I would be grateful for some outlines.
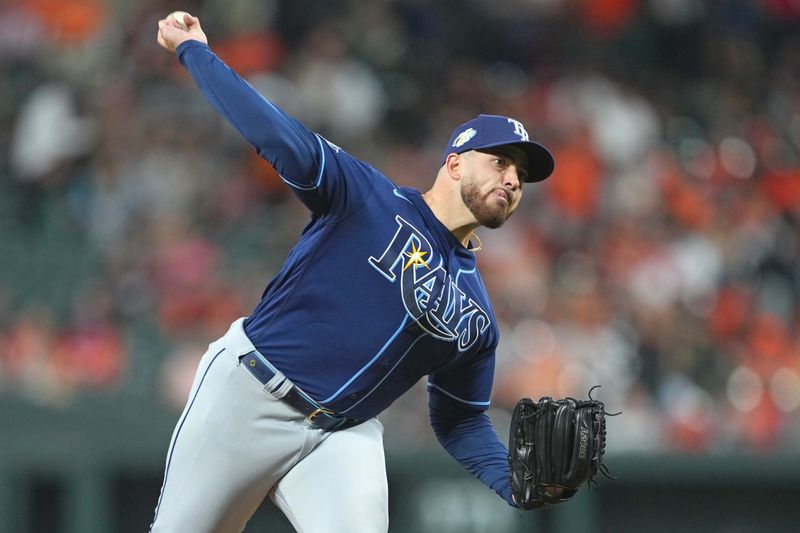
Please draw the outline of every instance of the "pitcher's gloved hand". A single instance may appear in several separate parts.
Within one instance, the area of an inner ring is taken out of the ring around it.
[[[513,412],[510,430],[509,455],[511,489],[515,503],[523,509],[547,508],[571,499],[584,484],[588,484],[600,472],[609,475],[603,464],[606,435],[605,411],[603,403],[592,399],[590,390],[589,400],[580,401],[572,398],[558,400],[548,397],[541,398],[538,402],[525,397],[517,403]]]

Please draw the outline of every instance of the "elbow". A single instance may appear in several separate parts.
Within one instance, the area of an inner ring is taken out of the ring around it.
[[[321,158],[318,150],[304,143],[291,140],[280,139],[270,135],[266,135],[262,133],[258,136],[247,139],[256,149],[258,155],[267,161],[276,171],[282,177],[291,183],[303,188],[315,187],[318,179]]]

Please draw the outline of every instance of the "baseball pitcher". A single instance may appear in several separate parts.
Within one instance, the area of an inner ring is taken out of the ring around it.
[[[532,140],[519,120],[495,115],[481,115],[456,128],[445,148],[436,178],[427,193],[397,186],[379,171],[307,128],[261,96],[212,52],[198,18],[183,14],[182,25],[172,17],[159,20],[157,42],[176,55],[212,106],[270,163],[310,212],[310,221],[250,316],[234,321],[228,332],[211,344],[202,359],[185,408],[178,421],[168,449],[163,483],[151,532],[239,532],[265,498],[270,498],[300,532],[386,532],[388,528],[388,495],[381,424],[376,417],[423,376],[428,376],[430,423],[441,444],[463,467],[512,506],[524,509],[550,506],[568,498],[601,467],[604,432],[602,403],[568,399],[521,402],[516,411],[509,452],[487,417],[499,331],[476,262],[474,229],[500,227],[520,204],[524,183],[545,180],[554,171],[554,161],[547,149]]]

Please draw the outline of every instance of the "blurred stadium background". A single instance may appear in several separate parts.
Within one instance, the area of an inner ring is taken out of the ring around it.
[[[609,467],[620,476],[553,512],[522,515],[506,508],[440,450],[428,426],[422,383],[383,415],[391,475],[392,532],[571,531],[575,532],[702,531],[725,533],[796,531],[800,520],[800,163],[800,3],[796,0],[205,0],[4,0],[0,2],[0,532],[146,531],[156,502],[167,444],[201,353],[234,319],[249,312],[308,217],[274,174],[207,105],[177,62],[155,44],[156,20],[178,8],[199,15],[215,51],[274,101],[350,152],[375,164],[399,184],[427,188],[451,128],[481,111],[517,117],[557,155],[557,172],[546,184],[529,186],[522,207],[501,232],[483,231],[479,258],[504,337],[498,360],[492,416],[501,432],[508,428],[508,411],[519,396],[582,395],[596,383],[609,409],[625,413],[609,421]],[[247,531],[290,531],[284,519],[265,505]]]

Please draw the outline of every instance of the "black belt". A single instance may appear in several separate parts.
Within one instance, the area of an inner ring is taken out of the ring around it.
[[[309,423],[315,427],[328,431],[340,430],[360,424],[364,420],[356,420],[348,418],[325,408],[309,397],[293,384],[281,401],[305,415]],[[240,362],[265,386],[276,374],[275,370],[271,368],[257,352],[254,351],[240,357]]]

